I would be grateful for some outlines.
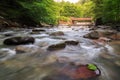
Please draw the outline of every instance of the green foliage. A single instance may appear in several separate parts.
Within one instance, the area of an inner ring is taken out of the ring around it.
[[[119,0],[103,0],[103,20],[106,22],[120,22],[120,7]]]
[[[119,0],[79,0],[79,2],[74,4],[69,2],[65,2],[63,1],[59,3],[55,2],[53,1],[55,0],[0,0],[0,16],[4,16],[6,18],[13,20],[22,21],[23,23],[27,22],[27,24],[29,24],[33,22],[38,23],[36,24],[42,23],[53,24],[57,24],[58,20],[61,20],[68,21],[70,17],[91,17],[96,19],[97,18],[102,18],[102,20],[106,23],[110,22],[115,23],[119,23],[120,21],[120,7]]]
[[[61,16],[60,15],[59,20],[64,21],[69,21],[71,19],[69,17]]]
[[[60,12],[60,16],[71,17],[94,17],[93,9],[94,5],[94,3],[90,0],[80,0],[79,2],[74,4],[69,2],[61,2],[60,5],[60,9],[61,7]]]
[[[94,17],[93,9],[94,7],[94,3],[92,1],[88,0],[85,1],[87,2],[82,3],[81,6],[81,10],[82,14],[81,12],[82,17]]]
[[[92,64],[88,64],[88,69],[96,71],[94,70],[98,70],[97,69],[96,65]]]
[[[14,18],[16,18],[20,16],[20,12],[21,12],[25,9],[15,0],[10,0],[12,1],[8,0],[0,0],[0,15],[5,17],[6,18],[11,18],[9,19]]]
[[[39,25],[40,21],[42,23],[52,24],[56,24],[57,20],[57,16],[59,15],[59,11],[57,10],[59,10],[56,4],[53,0],[1,0],[0,3],[0,11],[3,13],[0,13],[0,15],[1,15],[9,19],[20,19],[22,22],[22,18],[24,20],[26,18],[27,18],[26,21],[27,20],[31,19],[32,21],[38,23]]]
[[[68,2],[66,2],[63,7],[63,11],[62,9],[60,14],[62,15],[60,16],[73,17],[80,17],[81,12],[78,5],[73,4]]]
[[[50,24],[55,24],[56,23],[57,15],[59,14],[57,10],[58,10],[56,4],[53,0],[37,0],[35,1],[27,3],[29,2],[21,2],[22,5],[29,10],[30,14],[29,12],[29,16],[33,16],[31,17],[37,21],[35,22],[38,22]]]
[[[101,17],[102,18],[104,23],[120,23],[120,7],[119,0],[90,0],[93,1],[94,5],[95,3],[93,11],[95,15],[95,18],[97,18]]]

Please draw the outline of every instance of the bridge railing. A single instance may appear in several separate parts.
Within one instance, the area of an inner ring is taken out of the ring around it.
[[[71,17],[69,21],[59,21],[59,24],[64,25],[82,25],[86,26],[93,25],[93,19],[91,18],[77,18]]]

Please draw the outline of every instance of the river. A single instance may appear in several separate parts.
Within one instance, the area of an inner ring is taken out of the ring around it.
[[[32,30],[33,29],[24,29],[12,30],[8,30],[1,32],[0,33],[0,80],[73,80],[73,79],[65,77],[64,75],[60,76],[56,75],[64,66],[69,65],[67,64],[73,62],[76,64],[84,64],[91,63],[96,64],[101,71],[101,76],[96,80],[120,80],[119,74],[120,72],[120,55],[118,55],[120,51],[119,46],[120,48],[120,42],[111,42],[104,45],[94,43],[92,40],[83,38],[83,34],[84,35],[90,32],[89,29],[90,28],[85,28],[78,26],[77,27],[75,26],[70,27],[66,26],[59,26],[58,28],[54,27],[55,28],[44,28],[42,29],[47,30],[36,34],[30,34]],[[4,39],[12,36],[6,36],[4,35],[7,34],[15,34],[13,36],[31,36],[35,38],[35,43],[33,44],[23,45],[31,48],[27,51],[29,52],[18,54],[17,54],[15,50],[16,46],[7,46],[3,44]],[[75,40],[79,41],[79,44],[77,45],[67,45],[64,49],[52,51],[49,51],[46,49],[49,45],[57,43],[60,43],[66,40]],[[61,36],[53,36],[49,34],[53,32],[58,32],[56,31],[60,31],[64,32],[65,35]],[[5,54],[8,53],[10,54]]]

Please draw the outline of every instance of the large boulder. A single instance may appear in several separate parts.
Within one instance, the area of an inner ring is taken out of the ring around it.
[[[68,45],[78,45],[79,43],[79,41],[72,40],[68,40],[64,42]]]
[[[94,32],[91,32],[83,36],[84,38],[95,39],[99,39],[100,36],[98,32],[96,31],[92,31]]]
[[[63,49],[67,46],[66,45],[65,43],[57,43],[59,44],[54,44],[49,46],[49,47],[46,49],[50,51]]]
[[[61,36],[65,34],[61,31],[57,31],[59,32],[54,32],[49,35],[53,36]]]
[[[3,43],[6,45],[14,45],[27,44],[34,43],[35,41],[36,40],[32,37],[11,37],[13,38],[9,38],[5,39]]]

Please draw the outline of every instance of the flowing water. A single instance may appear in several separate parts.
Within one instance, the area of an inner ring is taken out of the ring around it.
[[[0,80],[75,80],[70,78],[63,76],[65,75],[57,75],[59,71],[60,70],[64,68],[64,66],[65,66],[72,62],[76,64],[84,64],[91,63],[96,64],[101,71],[101,76],[96,80],[120,80],[119,74],[120,72],[120,54],[119,56],[120,51],[119,46],[120,48],[120,43],[118,42],[109,43],[104,45],[95,43],[91,40],[83,38],[83,34],[84,35],[90,32],[89,29],[90,28],[84,28],[79,26],[75,27],[75,26],[68,28],[70,27],[64,26],[60,26],[57,28],[53,28],[47,29],[49,28],[44,28],[46,31],[35,34],[30,34],[32,29],[9,30],[3,31],[5,32],[0,32]],[[35,42],[34,44],[22,45],[28,48],[27,52],[23,53],[16,53],[15,48],[17,47],[15,46],[7,46],[3,44],[4,39],[8,38],[8,35],[6,38],[5,34],[14,34],[11,36],[31,36],[35,38]],[[59,43],[66,41],[67,40],[75,40],[79,41],[79,44],[75,46],[69,45],[67,45],[65,49],[58,50],[54,51],[49,51],[46,49],[49,45]],[[61,36],[51,36],[50,33],[55,32],[57,31],[61,31],[64,32],[65,35]]]

